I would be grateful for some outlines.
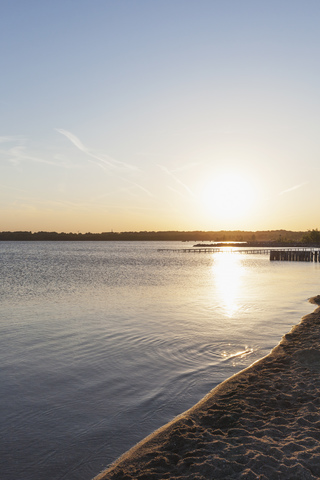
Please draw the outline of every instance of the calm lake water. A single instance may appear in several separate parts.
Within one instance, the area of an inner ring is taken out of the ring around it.
[[[246,255],[234,253],[190,254],[169,251],[159,252],[158,248],[187,248],[188,243],[147,242],[0,242],[1,299],[0,308],[1,349],[0,402],[2,439],[1,443],[0,468],[2,480],[63,480],[88,480],[138,441],[194,404],[220,382],[268,353],[302,316],[314,310],[314,306],[307,303],[309,297],[319,294],[320,263],[270,262],[267,255]]]

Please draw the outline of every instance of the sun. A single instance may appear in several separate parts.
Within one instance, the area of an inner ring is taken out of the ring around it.
[[[201,200],[204,207],[209,214],[226,221],[232,221],[247,218],[253,210],[255,202],[255,188],[252,180],[243,174],[231,171],[220,174],[215,176],[206,182],[203,186],[201,196]]]

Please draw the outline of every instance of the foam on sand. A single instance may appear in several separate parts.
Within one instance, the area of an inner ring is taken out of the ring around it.
[[[313,312],[302,318],[301,322],[293,328],[267,356],[225,381],[215,388],[193,407],[143,440],[123,455],[107,469],[93,480],[119,480],[188,479],[197,480],[218,479],[320,479],[320,307]],[[309,299],[313,303],[320,305],[320,296]]]

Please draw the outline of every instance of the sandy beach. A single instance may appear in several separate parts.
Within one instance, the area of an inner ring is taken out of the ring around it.
[[[96,476],[94,480],[114,480],[191,479],[195,480],[216,479],[246,479],[250,480],[291,479],[320,479],[320,307],[303,318],[267,356],[220,384],[193,407],[143,440],[123,455],[103,472]],[[320,304],[320,296],[310,299],[311,303]]]

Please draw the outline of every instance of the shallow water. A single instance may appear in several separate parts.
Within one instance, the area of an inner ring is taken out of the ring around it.
[[[269,352],[286,332],[315,307],[306,302],[307,298],[319,294],[320,263],[270,262],[267,255],[215,254],[189,254],[169,251],[159,252],[158,248],[185,248],[188,243],[122,242],[0,242],[1,285],[0,290],[1,427],[3,441],[1,447],[1,479],[23,478],[27,480],[48,479],[88,480],[136,442],[198,401],[217,384]]]

